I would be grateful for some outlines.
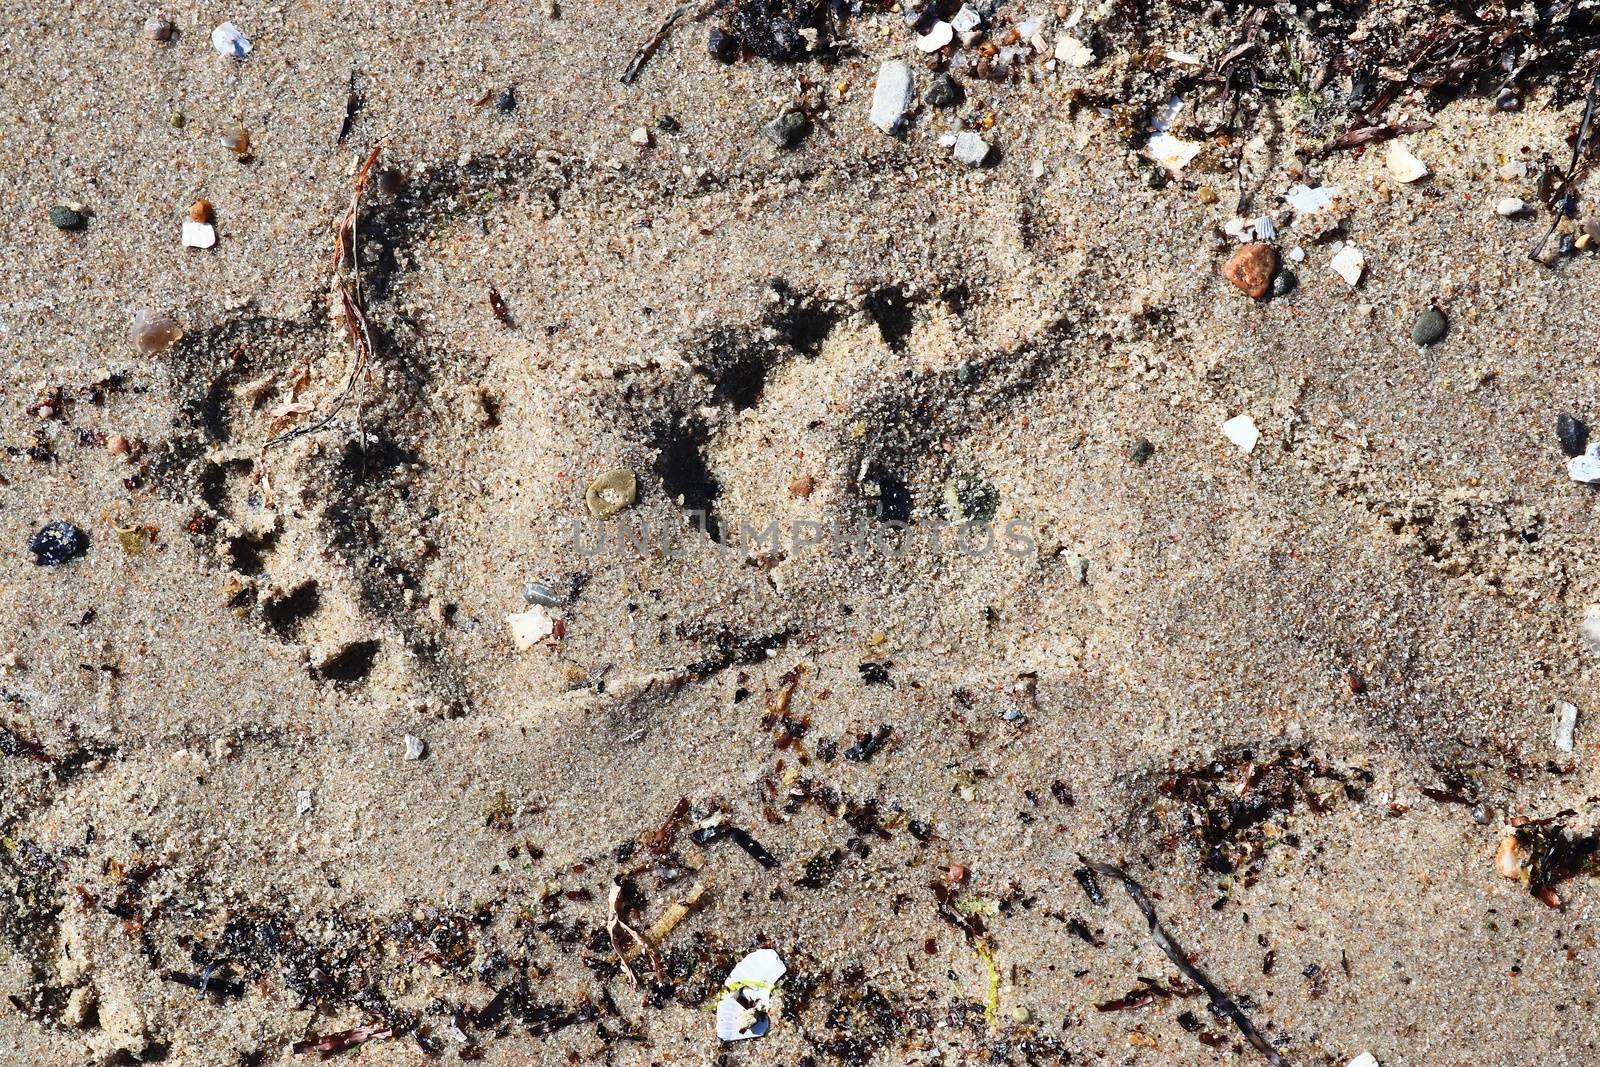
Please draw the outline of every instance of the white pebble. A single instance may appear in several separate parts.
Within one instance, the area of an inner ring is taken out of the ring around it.
[[[404,737],[404,751],[405,759],[412,761],[421,760],[427,751],[427,745],[421,738],[407,733]]]
[[[1417,181],[1429,174],[1429,169],[1402,141],[1396,140],[1389,143],[1386,158],[1386,165],[1391,177],[1396,181],[1405,184]]]
[[[1591,604],[1586,607],[1584,616],[1579,628],[1580,637],[1588,651],[1593,654],[1600,655],[1600,604]]]
[[[914,84],[912,70],[908,64],[900,60],[889,60],[880,65],[870,109],[870,122],[884,133],[893,135],[900,131],[906,114],[913,102]]]
[[[1252,417],[1247,414],[1242,414],[1227,420],[1222,427],[1224,435],[1244,452],[1248,454],[1253,452],[1259,441],[1260,433]]]
[[[554,630],[554,620],[546,609],[539,605],[533,605],[525,612],[508,614],[505,618],[510,630],[514,647],[519,651],[526,651],[552,635]]]
[[[1075,36],[1068,34],[1064,34],[1058,39],[1054,54],[1056,59],[1075,68],[1084,68],[1093,64],[1096,59],[1095,53]]]
[[[1509,197],[1499,200],[1495,207],[1496,213],[1503,217],[1510,218],[1522,215],[1529,209],[1527,203],[1519,198]]]
[[[954,140],[953,149],[954,157],[959,161],[973,167],[982,165],[990,151],[990,145],[977,133],[970,131],[962,131]]]
[[[1558,751],[1565,753],[1574,752],[1574,735],[1578,712],[1577,707],[1568,701],[1558,700],[1555,705],[1556,720],[1552,728],[1552,742]]]
[[[182,223],[182,244],[186,247],[204,249],[212,248],[216,243],[216,236],[214,226],[210,224],[189,220]]]
[[[969,4],[963,4],[959,11],[952,17],[951,24],[954,30],[961,33],[967,33],[978,29],[982,23],[982,16]]]
[[[212,29],[211,42],[217,53],[235,58],[242,58],[252,52],[252,44],[239,28],[231,22],[225,22]]]

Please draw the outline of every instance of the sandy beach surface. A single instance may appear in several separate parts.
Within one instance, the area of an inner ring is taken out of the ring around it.
[[[871,5],[797,63],[709,52],[728,14],[690,5],[630,83],[618,77],[672,8],[663,2],[217,5],[23,2],[0,10],[0,999],[0,1063],[264,1067],[305,1062],[666,1065],[1205,1064],[1558,1065],[1595,1062],[1596,753],[1596,495],[1572,476],[1557,417],[1595,418],[1600,271],[1586,232],[1588,180],[1560,187],[1586,107],[1582,92],[1527,83],[1513,109],[1475,92],[1437,107],[1407,88],[1369,145],[1320,152],[1349,122],[1337,63],[1321,88],[1202,92],[1191,81],[1227,54],[1236,18],[1170,14],[1130,51],[1113,8],[994,5],[980,35],[925,54],[915,39],[960,4],[923,19]],[[787,967],[751,1041],[719,1041],[716,1008],[733,965],[766,947]],[[1222,276],[1244,225],[1298,281],[1257,301]],[[868,121],[884,62],[908,64],[915,101],[893,136]],[[1167,130],[1193,157],[1170,171],[1149,158],[1153,116],[1173,85],[1186,108]],[[1126,871],[1179,948],[1166,954],[1127,888],[1100,864]],[[992,520],[993,543],[962,543],[938,521]],[[211,29],[231,19],[252,51],[219,55]],[[1574,205],[1539,262],[1529,257],[1568,191]],[[190,211],[214,232],[214,247],[183,246]],[[1337,190],[1324,212],[1295,210],[1296,191]],[[927,95],[948,68],[963,94],[942,108]],[[1426,9],[1372,5],[1410,28]],[[791,145],[763,129],[790,111]],[[1355,285],[1335,265],[1363,256]]]

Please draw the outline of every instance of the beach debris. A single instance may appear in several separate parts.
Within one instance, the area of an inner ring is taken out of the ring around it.
[[[741,828],[725,823],[719,814],[706,821],[690,834],[690,841],[703,847],[725,839],[732,841],[762,867],[770,870],[779,866],[778,860],[774,857],[747,832]]]
[[[1448,328],[1448,319],[1438,308],[1430,306],[1419,315],[1413,327],[1412,336],[1413,343],[1420,347],[1430,346],[1443,338]]]
[[[415,735],[407,733],[403,737],[404,751],[404,758],[409,761],[418,761],[424,758],[428,750],[426,742],[421,738]]]
[[[1293,292],[1298,286],[1298,276],[1291,270],[1285,267],[1279,269],[1272,279],[1271,295],[1276,298],[1286,296]]]
[[[976,167],[981,166],[988,157],[991,149],[989,144],[978,134],[972,131],[963,131],[954,138],[953,153],[955,159],[969,166]]]
[[[1557,908],[1563,903],[1554,886],[1579,874],[1593,872],[1600,849],[1600,832],[1580,833],[1570,830],[1564,821],[1575,813],[1569,809],[1547,818],[1537,819],[1517,818],[1512,820],[1512,829],[1499,841],[1494,860],[1495,871],[1504,879],[1522,882],[1533,896],[1550,907]]]
[[[1253,299],[1261,299],[1268,294],[1278,263],[1277,253],[1271,245],[1253,241],[1238,248],[1223,265],[1221,271],[1223,278]]]
[[[1586,607],[1579,629],[1580,638],[1591,653],[1600,655],[1600,604],[1591,604]]]
[[[649,942],[657,946],[661,945],[682,922],[698,908],[707,891],[706,884],[697,884],[684,895],[667,907],[647,931],[645,935]]]
[[[56,205],[49,208],[48,215],[51,222],[57,229],[70,232],[82,229],[86,224],[87,220],[84,214],[72,206],[64,205]]]
[[[1184,106],[1184,101],[1179,97],[1174,96],[1151,117],[1153,134],[1146,143],[1143,154],[1172,174],[1180,173],[1203,148],[1201,144],[1184,140],[1168,133]]]
[[[1363,252],[1353,244],[1344,244],[1330,261],[1330,267],[1351,287],[1357,286],[1363,277],[1366,267],[1366,260]]]
[[[496,321],[506,328],[514,328],[515,324],[510,313],[509,308],[504,298],[497,288],[491,285],[488,289],[487,296],[491,312]]]
[[[171,40],[175,32],[174,24],[164,16],[154,15],[147,18],[143,25],[143,32],[145,37],[153,42],[164,43]]]
[[[1582,165],[1590,150],[1590,137],[1597,106],[1600,101],[1600,69],[1594,73],[1587,94],[1583,117],[1575,137],[1571,138],[1571,153],[1567,169],[1557,182],[1553,171],[1546,171],[1551,180],[1548,187],[1541,181],[1540,192],[1546,204],[1559,205],[1561,209],[1553,212],[1550,224],[1538,243],[1530,252],[1529,258],[1538,261],[1550,239],[1556,232],[1565,217],[1575,214],[1576,202],[1574,187]],[[1565,236],[1564,241],[1571,241],[1570,235]]]
[[[630,84],[636,80],[645,66],[668,37],[675,25],[694,5],[690,3],[682,3],[669,13],[649,40],[638,49],[620,78],[622,84]],[[738,44],[736,40],[732,43],[735,57],[737,54]]]
[[[509,114],[515,110],[517,105],[517,94],[514,86],[506,86],[497,94],[494,105],[497,111],[503,114]]]
[[[346,141],[353,129],[356,118],[360,111],[364,101],[363,96],[358,87],[356,69],[352,68],[349,75],[345,110],[340,129],[336,137],[336,143],[342,144]]]
[[[1587,449],[1581,454],[1568,459],[1568,472],[1571,479],[1579,483],[1591,485],[1600,484],[1600,441],[1589,442]]]
[[[1379,1061],[1369,1052],[1363,1052],[1348,1062],[1347,1067],[1381,1067]]]
[[[950,522],[967,522],[984,523],[993,519],[998,506],[999,494],[993,484],[975,475],[957,474],[948,479],[944,485],[942,499],[945,516]]]
[[[298,789],[296,793],[296,817],[303,817],[311,813],[314,806],[312,789]]]
[[[874,729],[857,735],[856,741],[844,753],[844,757],[851,762],[866,764],[883,748],[893,734],[893,727],[887,724],[881,724]]]
[[[1086,68],[1094,64],[1097,58],[1095,52],[1077,37],[1071,34],[1063,34],[1057,41],[1054,57],[1060,62],[1079,69]]]
[[[1575,457],[1583,454],[1587,447],[1589,432],[1587,425],[1576,417],[1563,413],[1556,417],[1556,433],[1563,453],[1569,457]]]
[[[793,149],[810,131],[810,123],[804,113],[792,108],[786,110],[762,128],[762,135],[770,142],[781,150]]]
[[[1330,209],[1343,192],[1341,186],[1325,186],[1313,187],[1303,184],[1296,184],[1286,193],[1284,198],[1287,204],[1298,214],[1313,215]]]
[[[1246,454],[1253,453],[1259,441],[1260,433],[1252,417],[1247,414],[1242,414],[1226,420],[1222,427],[1223,434]]]
[[[241,160],[247,160],[250,154],[251,139],[249,131],[240,126],[233,126],[223,131],[219,136],[219,143]]]
[[[947,73],[941,73],[934,79],[925,95],[926,102],[932,107],[941,108],[953,107],[959,103],[963,94],[959,82]]]
[[[637,484],[635,475],[630,469],[618,467],[605,471],[591,482],[586,492],[585,501],[591,516],[601,519],[611,518],[634,504],[637,499]]]
[[[526,611],[506,615],[505,620],[510,630],[514,648],[519,651],[527,651],[551,636],[555,629],[555,620],[542,604],[536,603]]]
[[[1223,227],[1225,233],[1236,240],[1245,243],[1273,240],[1277,235],[1276,224],[1270,215],[1262,215],[1249,219],[1238,217],[1229,220]]]
[[[131,319],[130,338],[136,349],[141,355],[153,355],[163,353],[184,335],[182,329],[167,315],[147,309],[139,309],[134,312]]]
[[[649,961],[654,969],[659,970],[653,947],[647,939],[625,921],[622,914],[627,894],[623,881],[613,881],[608,898],[607,933],[613,949],[616,953],[621,967],[629,982],[635,989],[639,988],[639,980],[629,960],[629,951],[636,951]]]
[[[923,34],[915,39],[915,46],[924,53],[934,53],[949,45],[953,41],[955,32],[951,23],[940,20],[936,22]]]
[[[870,108],[870,122],[885,134],[896,135],[902,130],[905,117],[912,105],[914,97],[914,82],[912,70],[904,61],[890,59],[881,65],[878,72]]]
[[[1428,167],[1400,140],[1394,140],[1389,142],[1386,154],[1386,167],[1391,177],[1396,181],[1403,184],[1413,183],[1427,176],[1430,172]]]
[[[1575,731],[1578,715],[1578,708],[1573,704],[1564,700],[1557,700],[1554,707],[1555,717],[1551,735],[1552,743],[1559,752],[1570,753],[1574,751]]]
[[[26,548],[33,556],[36,565],[53,567],[62,565],[86,552],[90,543],[87,534],[69,521],[57,520],[46,524],[31,537]]]
[[[201,222],[191,219],[183,221],[181,239],[184,247],[203,249],[208,249],[216,245],[216,235],[214,226],[207,222]]]
[[[370,1041],[391,1037],[394,1033],[388,1024],[374,1024],[305,1039],[294,1043],[291,1050],[296,1056],[314,1052],[324,1059],[336,1053],[358,1047]]]
[[[223,22],[212,30],[210,38],[213,48],[221,55],[241,59],[252,52],[252,44],[238,26],[231,22]]]
[[[770,1016],[773,1012],[777,983],[788,970],[774,949],[760,949],[744,957],[732,970],[725,981],[717,1007],[717,1036],[724,1042],[764,1037],[770,1031]]]
[[[1210,1000],[1213,1012],[1219,1017],[1230,1020],[1253,1048],[1262,1054],[1273,1067],[1288,1067],[1287,1062],[1256,1028],[1238,1004],[1198,967],[1190,961],[1190,955],[1164,928],[1146,890],[1122,869],[1113,865],[1083,859],[1088,868],[1102,875],[1120,882],[1146,919],[1151,936],[1157,946],[1183,975],[1200,987]]]
[[[1495,211],[1500,217],[1513,218],[1521,216],[1529,210],[1529,206],[1524,200],[1514,197],[1507,197],[1499,200],[1495,206]]]

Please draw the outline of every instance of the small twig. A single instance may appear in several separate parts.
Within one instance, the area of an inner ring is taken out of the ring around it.
[[[1081,857],[1088,867],[1102,875],[1120,882],[1146,919],[1153,940],[1175,966],[1191,981],[1200,986],[1210,999],[1214,1009],[1231,1020],[1251,1045],[1264,1056],[1273,1067],[1288,1067],[1287,1062],[1257,1029],[1233,999],[1188,959],[1188,954],[1164,928],[1145,889],[1121,868]]]
[[[1589,136],[1600,90],[1600,71],[1597,71],[1588,93],[1582,122],[1574,144],[1569,166],[1557,190],[1557,207],[1549,228],[1530,254],[1530,259],[1539,260],[1544,250],[1560,223],[1562,217],[1561,202],[1570,192],[1579,168]]]
[[[664,20],[656,32],[635,54],[620,79],[623,84],[632,84],[639,76],[646,64],[666,40],[675,24],[696,5],[691,1],[679,5]],[[728,0],[705,0],[692,17],[697,21],[725,4]]]
[[[608,903],[607,933],[624,973],[635,990],[639,987],[639,981],[629,961],[629,949],[624,947],[625,942],[642,953],[655,969],[659,971],[659,964],[650,941],[626,923],[620,914],[624,886],[619,882],[614,882],[611,888]]]

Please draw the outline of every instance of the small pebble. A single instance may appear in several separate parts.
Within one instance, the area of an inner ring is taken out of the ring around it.
[[[1298,284],[1298,277],[1293,271],[1285,267],[1279,270],[1272,280],[1271,293],[1273,297],[1283,297],[1288,295],[1296,289]]]
[[[108,437],[105,445],[107,453],[114,456],[125,456],[131,452],[131,444],[126,436],[119,434],[113,434]]]
[[[1589,431],[1586,424],[1573,416],[1564,413],[1557,416],[1556,429],[1558,440],[1564,454],[1569,457],[1576,457],[1585,453],[1588,443]]]
[[[762,128],[762,134],[766,139],[780,149],[787,150],[792,148],[800,142],[810,130],[810,124],[804,114],[795,110],[787,110]]]
[[[223,132],[219,137],[220,144],[242,160],[249,156],[251,141],[249,132],[241,127],[233,127]]]
[[[417,761],[422,759],[427,751],[427,745],[421,738],[407,733],[404,737],[404,757],[410,761]]]
[[[902,60],[888,60],[883,63],[878,71],[870,111],[870,122],[885,134],[895,135],[901,131],[906,114],[911,108],[914,98],[914,81],[911,67]]]
[[[955,159],[969,166],[976,167],[983,165],[990,153],[992,147],[980,135],[971,131],[963,131],[956,137],[953,149],[953,154]]]
[[[174,111],[168,114],[167,118],[167,122],[169,126],[175,129],[182,129],[186,124],[186,118],[182,112]]]
[[[1510,218],[1519,216],[1525,213],[1528,209],[1527,203],[1521,199],[1513,197],[1507,197],[1498,201],[1495,207],[1496,213],[1502,217]]]
[[[144,21],[143,32],[147,39],[157,42],[165,42],[170,41],[176,29],[171,21],[161,16],[151,16]]]
[[[1225,279],[1253,299],[1265,297],[1269,291],[1277,264],[1277,254],[1271,245],[1260,243],[1251,243],[1241,246],[1224,264],[1220,272]]]
[[[216,242],[215,228],[211,224],[187,220],[182,223],[181,241],[184,247],[203,249],[208,249],[215,246]]]
[[[86,222],[86,218],[80,211],[65,205],[57,205],[51,207],[48,212],[50,220],[58,229],[65,231],[75,231],[83,228]]]
[[[1013,1021],[1019,1024],[1026,1024],[1030,1022],[1032,1017],[1031,1012],[1027,1007],[1019,1005],[1013,1008],[1011,1013]]]
[[[1139,437],[1130,448],[1129,460],[1137,466],[1143,466],[1154,455],[1155,447],[1147,438]]]
[[[86,552],[89,544],[87,535],[72,523],[64,521],[52,521],[37,531],[29,541],[27,550],[34,556],[35,565],[54,567],[62,565]]]
[[[707,51],[710,56],[723,63],[732,63],[739,57],[740,49],[739,41],[732,35],[724,31],[719,27],[713,26],[709,31],[707,39]]]
[[[1429,307],[1420,314],[1413,327],[1412,336],[1413,342],[1421,348],[1431,345],[1442,339],[1448,328],[1448,321],[1445,315],[1435,307]]]
[[[629,137],[630,143],[638,147],[648,147],[651,142],[651,135],[649,129],[643,126],[639,126],[632,130]]]
[[[793,480],[790,484],[789,489],[790,495],[796,498],[809,498],[813,493],[815,486],[815,479],[807,474]]]
[[[212,223],[214,216],[214,210],[212,204],[207,200],[201,199],[194,202],[189,209],[189,220],[199,223]]]
[[[963,95],[960,83],[948,73],[942,73],[934,79],[925,96],[926,103],[937,108],[953,107],[959,103]]]
[[[530,604],[535,604],[549,608],[561,607],[564,603],[566,598],[550,585],[546,583],[534,581],[529,581],[523,585],[523,596],[525,601]]]
[[[508,114],[515,110],[517,103],[517,99],[514,87],[508,86],[499,93],[495,101],[495,108],[503,114]]]
[[[586,491],[586,504],[592,516],[601,519],[613,517],[634,504],[637,499],[637,482],[633,472],[625,468],[614,468],[603,473],[592,482]]]
[[[1517,93],[1509,88],[1504,88],[1496,95],[1495,106],[1501,111],[1514,111],[1521,107],[1521,100]]]
[[[231,22],[225,22],[212,29],[211,42],[215,50],[221,55],[242,59],[252,51],[252,44],[239,28]]]

